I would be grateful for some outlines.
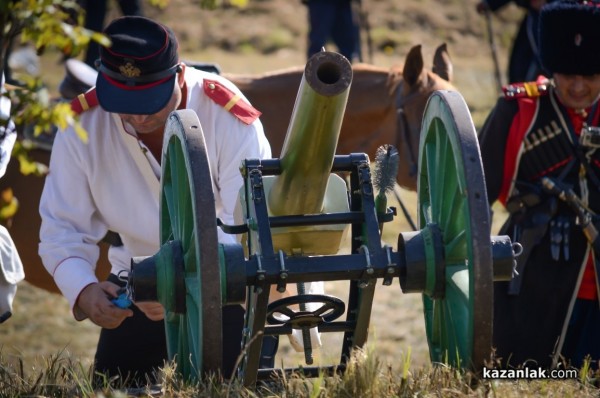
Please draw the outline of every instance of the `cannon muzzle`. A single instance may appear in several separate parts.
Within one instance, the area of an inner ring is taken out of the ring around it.
[[[269,209],[273,215],[308,214],[318,214],[322,212],[325,194],[332,167],[352,79],[352,68],[350,62],[338,53],[323,51],[312,56],[307,62],[299,89],[281,154],[281,173],[274,181],[268,197]]]

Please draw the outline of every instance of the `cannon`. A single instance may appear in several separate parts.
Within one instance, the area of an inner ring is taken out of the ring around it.
[[[337,53],[321,52],[308,59],[280,159],[246,159],[240,169],[245,182],[240,192],[237,225],[225,225],[217,220],[210,178],[210,171],[200,123],[194,111],[178,110],[169,115],[164,137],[160,207],[160,251],[149,258],[134,258],[127,282],[134,301],[157,300],[164,304],[168,352],[185,378],[196,379],[222,370],[222,306],[243,303],[246,309],[242,342],[243,354],[235,373],[248,387],[266,378],[300,369],[258,369],[263,335],[290,335],[294,329],[302,332],[307,365],[311,365],[310,330],[343,334],[340,363],[300,368],[307,377],[343,372],[354,348],[366,344],[375,290],[380,279],[386,288],[398,277],[403,293],[422,293],[426,331],[432,361],[479,370],[490,357],[492,346],[492,311],[493,281],[511,279],[514,268],[515,247],[507,236],[491,236],[490,216],[478,144],[470,114],[459,92],[436,91],[428,101],[420,140],[418,188],[418,230],[399,234],[396,248],[382,244],[380,226],[394,220],[394,209],[377,212],[369,158],[364,154],[334,155],[352,75],[349,62]],[[347,301],[324,294],[306,294],[302,288],[307,282],[350,281]],[[240,243],[224,244],[217,241],[217,228],[240,237]],[[350,234],[350,254],[337,253],[344,233]],[[273,291],[284,292],[291,286],[297,286],[298,294],[273,300]]]

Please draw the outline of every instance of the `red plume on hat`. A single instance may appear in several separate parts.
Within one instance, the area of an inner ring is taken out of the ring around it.
[[[98,74],[96,85],[97,96],[101,107],[108,112],[126,114],[154,114],[164,108],[173,94],[176,74],[179,70],[178,43],[171,29],[148,18],[137,16],[125,16],[110,23],[103,32],[111,41],[111,47],[100,49],[100,58],[97,62]]]
[[[600,1],[570,1],[562,0],[549,3],[543,7],[540,12],[539,26],[540,58],[545,69],[551,73],[557,73],[573,75],[592,75],[600,73]]]

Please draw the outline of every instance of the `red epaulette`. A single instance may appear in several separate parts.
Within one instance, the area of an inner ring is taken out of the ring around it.
[[[223,107],[244,123],[250,125],[261,115],[261,112],[254,108],[247,102],[243,100],[239,94],[236,94],[220,83],[214,80],[205,79],[203,87],[206,95],[216,103]]]
[[[533,98],[548,94],[549,90],[549,81],[546,79],[538,79],[537,81],[531,82],[513,83],[503,87],[502,89],[503,91],[504,97],[509,99],[514,98]]]
[[[95,87],[84,93],[80,94],[75,98],[71,102],[71,107],[72,111],[79,115],[84,112],[98,105],[98,101]]]

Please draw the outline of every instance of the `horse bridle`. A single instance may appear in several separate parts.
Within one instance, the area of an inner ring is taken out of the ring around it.
[[[402,81],[398,86],[396,98],[397,127],[396,142],[396,147],[398,148],[403,138],[406,143],[405,148],[405,154],[409,160],[409,177],[417,176],[416,175],[418,169],[417,164],[417,157],[413,150],[412,139],[409,124],[406,116],[405,105],[406,103],[416,96],[417,92],[411,93],[405,97],[402,96],[402,92],[404,81]]]

